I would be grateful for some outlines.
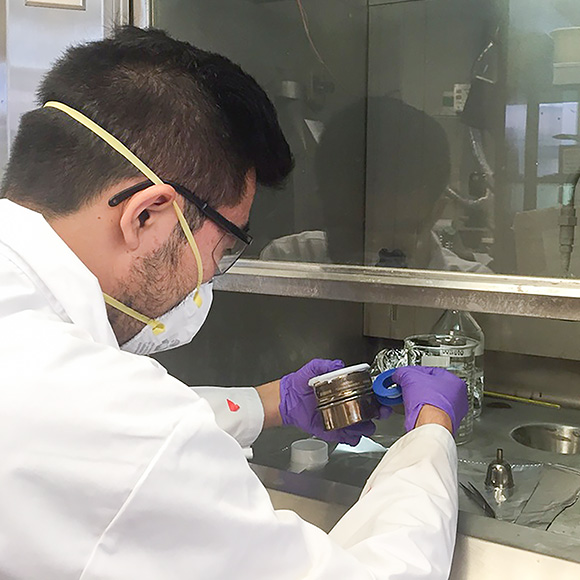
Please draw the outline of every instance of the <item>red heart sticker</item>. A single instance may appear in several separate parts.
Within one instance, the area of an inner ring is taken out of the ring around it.
[[[240,408],[240,406],[228,399],[227,398],[227,403],[231,412],[237,412]]]

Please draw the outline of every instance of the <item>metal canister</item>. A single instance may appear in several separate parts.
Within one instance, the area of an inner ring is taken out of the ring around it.
[[[372,382],[370,374],[370,368],[368,364],[361,364],[331,372],[310,379],[309,384],[314,390],[318,403],[318,409],[322,416],[325,430],[333,430],[375,418],[379,417],[379,404],[374,395],[372,388]]]

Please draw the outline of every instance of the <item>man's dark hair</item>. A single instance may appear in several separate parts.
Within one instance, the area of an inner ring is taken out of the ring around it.
[[[253,78],[225,57],[198,49],[188,43],[174,40],[161,30],[122,27],[109,38],[69,48],[46,75],[38,91],[39,106],[52,100],[64,103],[78,110],[114,135],[163,179],[179,182],[215,207],[235,205],[242,198],[247,170],[255,169],[258,183],[268,186],[280,186],[293,167],[292,155],[279,125],[276,112],[266,94]],[[50,215],[64,215],[75,211],[106,189],[123,180],[141,175],[128,161],[86,128],[61,111],[51,108],[41,108],[24,114],[15,140],[2,187],[2,195]]]

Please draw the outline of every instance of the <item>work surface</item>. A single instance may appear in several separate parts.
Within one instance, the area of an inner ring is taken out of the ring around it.
[[[470,481],[486,495],[484,481],[487,464],[495,457],[498,446],[504,450],[505,459],[512,465],[515,484],[513,496],[500,505],[494,504],[492,495],[487,496],[498,515],[496,521],[483,515],[483,511],[460,491],[459,537],[454,568],[466,577],[486,577],[474,573],[483,558],[492,557],[498,550],[509,553],[501,555],[520,570],[528,564],[534,567],[534,575],[547,570],[558,571],[560,578],[580,577],[580,512],[576,501],[580,488],[580,454],[562,454],[528,447],[514,440],[511,433],[520,426],[532,424],[564,425],[578,428],[577,434],[580,439],[580,410],[556,409],[537,405],[486,398],[482,415],[475,421],[472,441],[458,447],[459,479],[464,482]],[[372,450],[372,441],[357,450],[342,445],[332,449],[328,463],[320,470],[298,473],[290,472],[290,445],[293,440],[304,437],[298,430],[281,428],[264,432],[254,446],[254,468],[272,495],[275,506],[294,509],[303,516],[328,530],[356,499],[368,476],[384,454],[380,449]],[[379,423],[373,442],[388,448],[403,432],[403,416],[395,414],[390,418]],[[560,446],[570,447],[571,441],[559,441]],[[567,438],[556,434],[553,438]]]

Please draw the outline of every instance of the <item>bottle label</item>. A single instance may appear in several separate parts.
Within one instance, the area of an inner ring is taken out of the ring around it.
[[[440,367],[445,368],[450,365],[450,357],[448,356],[427,355],[423,355],[421,359],[421,365],[431,367]]]

